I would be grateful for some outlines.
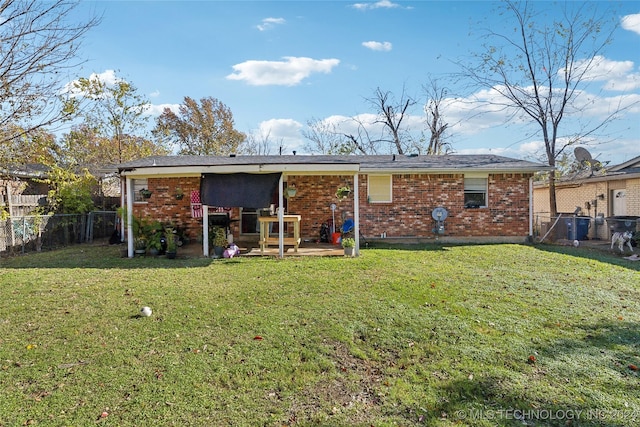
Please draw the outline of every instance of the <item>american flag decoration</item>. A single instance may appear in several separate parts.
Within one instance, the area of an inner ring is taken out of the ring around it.
[[[192,191],[191,194],[191,216],[194,218],[202,218],[203,216],[203,212],[201,200],[199,191]]]

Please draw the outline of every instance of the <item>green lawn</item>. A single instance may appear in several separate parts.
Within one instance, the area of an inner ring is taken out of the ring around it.
[[[58,251],[0,260],[0,426],[107,426],[227,426],[341,425],[518,426],[526,425],[627,426],[640,424],[639,372],[633,368],[640,365],[640,265],[615,255],[585,248],[512,245],[475,245],[363,250],[361,258],[235,258],[231,260],[120,258],[117,246],[78,246]],[[154,310],[152,317],[138,317],[139,309],[147,304]]]

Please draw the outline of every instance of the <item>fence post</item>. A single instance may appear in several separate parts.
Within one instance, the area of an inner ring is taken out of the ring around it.
[[[93,212],[89,212],[87,215],[86,228],[86,235],[85,242],[90,244],[93,240],[93,235],[92,231],[93,227]]]

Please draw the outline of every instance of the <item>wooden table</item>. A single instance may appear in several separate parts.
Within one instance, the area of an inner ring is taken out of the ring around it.
[[[279,246],[279,237],[272,237],[269,232],[269,225],[272,223],[278,223],[279,220],[278,216],[267,216],[263,217],[258,217],[260,228],[260,246],[261,252],[270,245]],[[293,236],[284,236],[284,245],[294,246],[294,252],[297,252],[300,242],[300,227],[301,215],[283,215],[283,223],[293,223]]]

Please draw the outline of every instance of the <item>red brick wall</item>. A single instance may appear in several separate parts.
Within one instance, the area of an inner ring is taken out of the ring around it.
[[[368,203],[367,198],[367,175],[360,175],[359,191],[360,205],[360,230],[363,235],[373,237],[386,233],[388,237],[434,237],[435,222],[430,215],[434,207],[444,206],[450,214],[445,222],[445,236],[459,237],[480,236],[526,236],[529,232],[529,174],[498,174],[489,176],[488,208],[464,209],[464,183],[462,174],[401,174],[393,176],[393,203]],[[338,228],[345,218],[353,218],[353,199],[349,198],[339,201],[335,195],[337,188],[347,185],[353,188],[353,176],[287,176],[287,185],[295,185],[298,191],[295,197],[289,198],[287,213],[302,214],[301,233],[303,237],[318,238],[321,224],[332,217],[330,203],[336,203],[335,217]],[[190,202],[190,192],[200,188],[199,177],[185,178],[149,178],[148,187],[153,193],[146,203],[134,203],[134,215],[173,223],[185,229],[192,239],[201,235],[201,219],[191,219]],[[175,200],[175,187],[181,187],[186,196],[181,200]],[[234,236],[239,236],[238,223],[234,222],[231,229]],[[239,212],[236,207],[231,214],[232,219],[239,219]]]
[[[478,236],[526,236],[529,232],[529,174],[507,174],[489,175],[488,208],[464,209],[464,183],[462,174],[402,174],[393,176],[393,203],[368,203],[367,198],[367,175],[361,175],[359,186],[360,212],[360,230],[363,235],[374,237],[386,233],[387,237],[434,237],[435,222],[430,215],[434,207],[443,206],[450,212],[445,222],[445,235],[457,237]],[[353,218],[353,201],[351,197],[339,202],[335,195],[337,188],[346,185],[353,187],[352,176],[289,176],[287,184],[294,183],[298,190],[296,196],[288,200],[288,212],[303,214],[301,227],[303,236],[318,237],[321,224],[332,216],[329,206],[332,202],[337,204],[335,215],[338,228],[344,218]]]
[[[186,234],[192,239],[196,239],[202,236],[202,218],[191,218],[191,191],[200,191],[200,177],[184,177],[182,178],[148,178],[148,189],[152,191],[151,197],[143,202],[135,202],[133,208],[134,215],[143,218],[158,220],[164,223],[171,223],[185,230]],[[184,196],[181,200],[177,200],[175,196],[177,187],[182,189]],[[238,223],[232,223],[232,233],[238,236]],[[237,219],[239,215],[237,208],[231,211],[231,217]]]

